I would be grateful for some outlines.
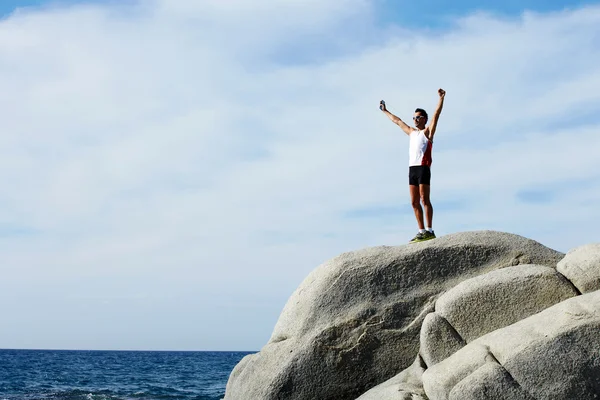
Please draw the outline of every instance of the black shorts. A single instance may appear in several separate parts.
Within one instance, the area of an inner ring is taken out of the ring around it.
[[[409,185],[413,185],[417,186],[423,184],[430,185],[431,176],[431,172],[429,166],[409,166]]]

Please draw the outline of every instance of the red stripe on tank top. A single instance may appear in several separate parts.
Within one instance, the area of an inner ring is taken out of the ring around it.
[[[431,166],[432,162],[432,145],[431,141],[428,141],[426,150],[423,156],[421,165],[427,166]]]

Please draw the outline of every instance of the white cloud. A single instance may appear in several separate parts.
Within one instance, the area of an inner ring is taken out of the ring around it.
[[[0,22],[0,75],[3,133],[0,137],[0,216],[2,281],[0,287],[4,318],[9,328],[0,333],[2,347],[59,347],[215,349],[256,349],[265,342],[287,297],[312,268],[340,252],[370,245],[405,243],[415,230],[406,187],[406,138],[376,108],[382,97],[401,118],[408,119],[417,106],[433,111],[438,86],[449,91],[434,149],[434,226],[439,234],[469,229],[500,229],[522,234],[564,251],[579,244],[600,240],[593,223],[600,213],[591,206],[600,196],[598,165],[600,119],[592,112],[600,107],[600,7],[550,14],[528,14],[512,20],[479,14],[460,19],[449,31],[430,32],[376,26],[372,3],[362,0],[291,2],[162,1],[123,4],[94,5],[25,10]],[[557,192],[549,202],[535,205],[521,202],[516,195],[522,190],[539,187]],[[400,212],[380,217],[351,218],[352,211],[396,207]],[[86,334],[79,323],[96,324],[98,335]],[[36,335],[22,334],[43,324],[47,329]]]

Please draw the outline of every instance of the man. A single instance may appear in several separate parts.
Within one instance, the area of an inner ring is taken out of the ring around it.
[[[442,89],[438,89],[439,100],[435,112],[430,123],[427,126],[428,118],[426,111],[420,108],[416,108],[413,118],[415,127],[411,127],[396,116],[388,111],[383,99],[380,104],[380,109],[409,136],[409,185],[411,201],[420,231],[410,242],[418,242],[432,239],[436,237],[432,227],[433,209],[430,199],[430,187],[432,156],[432,146],[439,117],[441,113],[446,92]],[[424,207],[426,225],[424,224],[423,209]]]

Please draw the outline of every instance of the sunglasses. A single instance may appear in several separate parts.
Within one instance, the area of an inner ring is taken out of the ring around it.
[[[424,116],[418,115],[420,116],[415,116],[414,115],[413,120],[419,120],[423,118],[427,118]]]

